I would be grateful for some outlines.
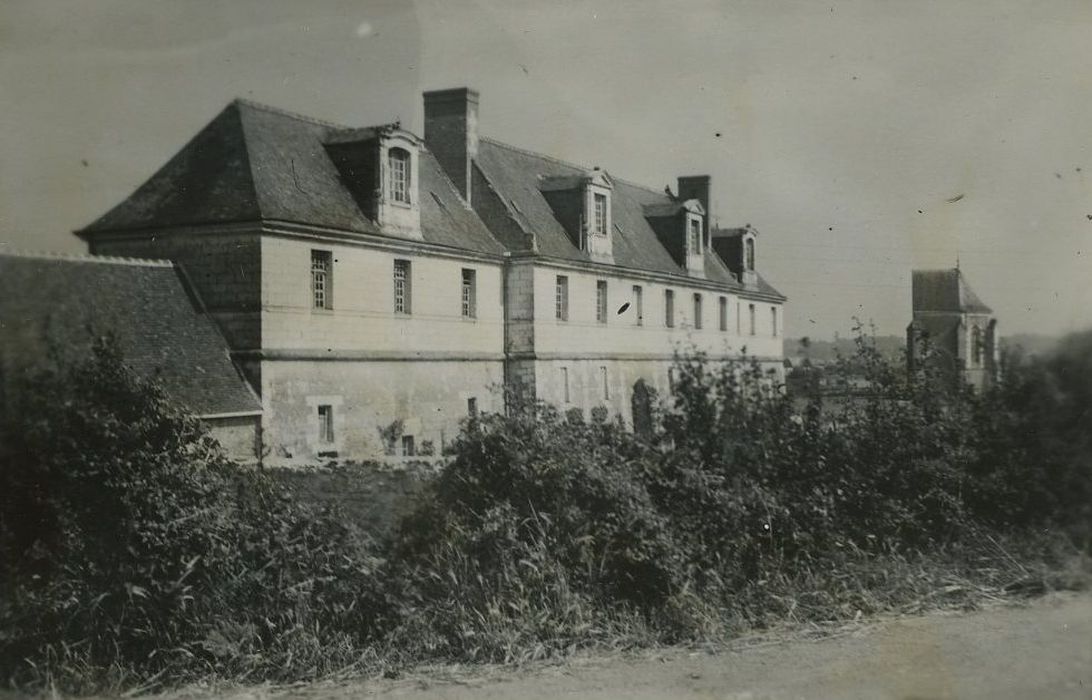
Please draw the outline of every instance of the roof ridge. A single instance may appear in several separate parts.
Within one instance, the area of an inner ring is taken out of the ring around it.
[[[47,251],[1,250],[0,257],[38,259],[125,265],[147,267],[173,268],[174,264],[171,260],[117,256],[111,256],[88,254],[66,253]]]
[[[298,120],[309,122],[313,124],[330,128],[341,129],[347,129],[356,128],[346,125],[333,122],[297,112],[255,101],[251,99],[247,98],[236,97],[232,102],[238,105],[243,105],[264,111],[277,114]]]
[[[502,142],[489,137],[479,136],[479,140],[526,155],[537,157],[558,164],[586,172],[594,168],[576,163],[552,156]],[[611,173],[611,179],[662,197],[666,197],[664,192],[643,184],[635,182]],[[601,169],[605,172],[610,173],[607,169]]]

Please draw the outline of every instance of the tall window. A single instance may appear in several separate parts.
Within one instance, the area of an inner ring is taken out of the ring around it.
[[[778,335],[778,312],[777,307],[771,305],[771,314],[772,332],[772,336],[777,337]]]
[[[555,319],[563,321],[568,321],[568,277],[560,275],[556,277],[555,294]]]
[[[751,271],[755,270],[755,243],[753,238],[747,238],[745,241],[745,269]]]
[[[461,296],[461,302],[462,316],[465,318],[476,318],[476,274],[475,270],[469,269],[462,269]]]
[[[606,234],[607,230],[607,198],[605,194],[594,193],[593,197],[594,203],[594,212],[593,233],[600,235]]]
[[[565,403],[569,403],[570,401],[569,372],[567,367],[560,367],[563,395],[563,399]]]
[[[742,333],[741,328],[741,305],[737,300],[736,311],[737,309],[736,318],[736,334],[739,335]]]
[[[690,247],[690,254],[695,255],[700,254],[702,250],[702,241],[701,220],[697,218],[688,219]]]
[[[721,296],[718,301],[719,331],[726,332],[728,329],[728,302],[727,297]]]
[[[633,303],[635,314],[635,325],[639,326],[643,326],[643,288],[639,285],[634,285],[632,289],[633,295]]]
[[[410,153],[402,148],[393,148],[388,151],[389,190],[391,199],[396,202],[410,203]]]
[[[477,418],[478,414],[478,405],[476,397],[469,397],[467,400],[467,412],[468,416],[472,419]]]
[[[665,300],[665,326],[669,328],[674,328],[674,290],[665,290],[664,298]]]
[[[319,443],[334,443],[334,438],[333,411],[332,405],[320,405],[317,407]]]
[[[598,323],[607,323],[608,304],[607,293],[607,281],[603,280],[598,280],[596,284],[596,319]]]
[[[693,295],[693,309],[694,317],[693,324],[694,328],[700,330],[703,326],[703,319],[702,296],[699,292]]]
[[[606,366],[601,366],[600,370],[603,400],[610,400],[609,379],[608,370]]]
[[[972,363],[975,367],[982,363],[983,347],[982,336],[980,328],[977,326],[972,327]]]
[[[313,308],[322,309],[332,309],[332,257],[330,251],[311,250],[311,264]]]
[[[754,304],[749,304],[749,334],[752,336],[756,335],[756,309]]]
[[[411,457],[416,455],[415,438],[411,435],[403,435],[401,439],[402,447],[402,455],[404,456]]]
[[[394,312],[401,314],[411,314],[411,265],[410,261],[404,260],[395,260],[393,271],[394,305]]]

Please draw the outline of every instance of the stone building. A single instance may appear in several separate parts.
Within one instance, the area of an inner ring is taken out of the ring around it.
[[[230,104],[131,196],[78,233],[94,255],[168,259],[185,275],[204,313],[219,326],[234,361],[260,399],[262,453],[270,461],[438,454],[455,437],[468,414],[503,410],[504,386],[587,415],[598,406],[632,424],[635,390],[667,390],[674,350],[696,347],[714,358],[737,357],[744,349],[780,374],[785,300],[756,270],[758,232],[751,227],[722,230],[713,227],[710,177],[679,177],[674,192],[641,187],[596,167],[576,165],[493,141],[478,134],[478,94],[466,88],[425,93],[423,139],[394,124],[354,129],[239,100]]]
[[[941,270],[914,270],[912,274],[912,292],[913,318],[907,329],[907,356],[912,371],[923,353],[928,347],[954,385],[968,384],[978,390],[992,386],[998,380],[1000,355],[998,325],[991,309],[983,303],[969,286],[962,271],[958,268]]]

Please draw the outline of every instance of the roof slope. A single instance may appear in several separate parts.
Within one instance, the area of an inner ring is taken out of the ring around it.
[[[970,287],[959,268],[940,270],[914,270],[912,274],[912,289],[913,311],[921,311],[991,314],[992,310],[982,302]]]
[[[130,197],[84,229],[82,233],[155,227],[266,220],[296,223],[382,236],[382,230],[362,212],[323,145],[349,128],[315,120],[242,100],[232,102]],[[474,212],[468,210],[433,156],[422,148],[419,173],[422,236],[426,242],[490,254],[504,252]]]
[[[94,336],[115,333],[128,365],[141,376],[160,379],[169,395],[197,415],[261,411],[260,403],[230,360],[227,344],[210,318],[200,313],[175,268],[168,263],[101,258],[64,258],[30,257],[0,254],[0,357],[24,368],[42,360],[50,343],[70,358],[87,354]]]
[[[581,250],[574,244],[541,190],[541,183],[546,179],[578,178],[587,174],[590,169],[536,154],[481,137],[476,163],[494,191],[514,213],[513,217],[526,234],[534,233],[540,255],[577,261],[591,261],[590,253]],[[618,266],[686,277],[685,273],[660,241],[646,217],[647,209],[678,206],[677,202],[666,194],[614,178],[611,207],[613,225],[613,261]],[[704,256],[706,279],[741,290],[742,286],[716,253]],[[772,286],[760,280],[759,291],[765,294],[781,296]]]

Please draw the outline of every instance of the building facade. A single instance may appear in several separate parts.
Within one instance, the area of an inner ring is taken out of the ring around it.
[[[780,374],[785,298],[762,278],[755,266],[758,232],[750,227],[722,230],[711,227],[710,179],[706,176],[680,177],[674,193],[637,186],[594,167],[573,165],[479,136],[477,92],[463,88],[425,93],[423,139],[394,125],[347,128],[243,101],[234,101],[130,197],[78,234],[94,254],[167,259],[180,269],[230,347],[232,358],[261,400],[261,455],[268,461],[310,461],[321,458],[408,457],[439,454],[456,437],[464,420],[477,412],[504,410],[505,388],[588,415],[596,406],[632,425],[635,386],[667,390],[675,350],[698,349],[717,359],[749,354]]]
[[[930,352],[953,386],[971,385],[976,391],[991,387],[998,381],[1000,368],[1000,349],[997,319],[990,308],[983,303],[970,287],[959,267],[946,270],[914,270],[912,274],[912,292],[913,318],[907,329],[907,356],[911,371],[921,362],[923,353]]]

